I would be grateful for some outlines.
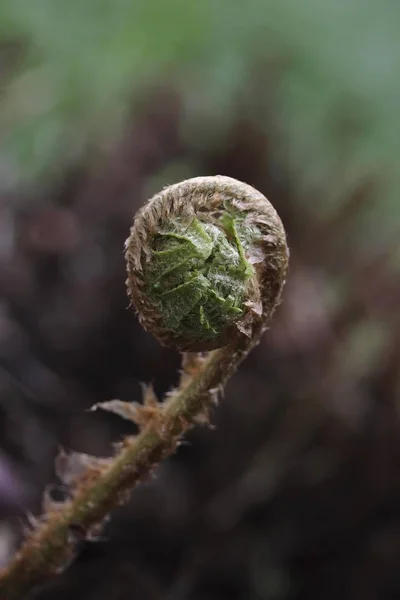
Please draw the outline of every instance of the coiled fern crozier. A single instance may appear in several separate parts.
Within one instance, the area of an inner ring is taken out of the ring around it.
[[[143,405],[114,400],[96,406],[119,414],[134,421],[140,428],[139,435],[126,437],[117,448],[114,456],[107,460],[80,455],[83,467],[70,486],[70,498],[62,504],[52,505],[36,522],[20,550],[0,575],[0,599],[17,600],[30,590],[66,568],[76,552],[76,531],[82,539],[95,536],[110,511],[126,500],[128,493],[137,482],[146,478],[158,464],[175,450],[184,433],[200,421],[207,422],[210,408],[228,379],[253,346],[257,344],[279,302],[287,271],[288,253],[284,228],[274,208],[264,196],[249,185],[224,176],[194,178],[168,187],[151,199],[138,213],[125,246],[128,273],[127,286],[129,295],[142,325],[162,343],[184,350],[181,379],[178,388],[168,394],[164,402],[159,403],[149,387],[145,392]]]

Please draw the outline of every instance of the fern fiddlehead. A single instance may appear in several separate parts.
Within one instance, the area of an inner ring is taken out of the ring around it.
[[[263,195],[250,186],[228,177],[215,176],[194,178],[169,187],[155,196],[139,211],[126,244],[126,254],[128,269],[128,290],[143,326],[154,334],[160,341],[186,351],[206,351],[233,343],[238,336],[252,337],[254,328],[259,323],[268,321],[279,299],[287,268],[287,249],[284,230],[276,211]]]

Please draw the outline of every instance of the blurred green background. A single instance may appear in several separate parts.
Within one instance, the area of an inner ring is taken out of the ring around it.
[[[400,4],[393,0],[202,0],[0,0],[0,563],[4,564],[20,540],[22,515],[39,511],[44,486],[55,479],[53,462],[59,446],[105,456],[128,427],[110,416],[85,413],[92,403],[113,398],[140,400],[140,381],[153,381],[160,395],[176,382],[179,357],[144,334],[126,305],[122,248],[136,209],[154,192],[183,178],[209,174],[227,174],[256,186],[273,202],[287,227],[292,259],[284,300],[261,346],[251,355],[235,377],[215,415],[216,431],[196,430],[177,455],[160,468],[156,480],[138,487],[129,506],[115,513],[106,531],[107,541],[87,545],[73,567],[34,599],[77,598],[198,600],[247,599],[393,599],[400,595],[400,461],[399,380],[400,352],[399,285],[400,95]]]

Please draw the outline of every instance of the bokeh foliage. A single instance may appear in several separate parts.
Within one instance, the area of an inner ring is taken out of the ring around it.
[[[322,210],[364,180],[379,180],[380,213],[383,200],[389,210],[397,206],[398,168],[400,153],[399,81],[396,74],[400,56],[400,5],[389,0],[324,0],[248,0],[245,5],[237,0],[190,2],[183,0],[113,0],[3,0],[0,7],[0,32],[3,51],[2,98],[0,121],[3,141],[1,162],[2,188],[58,173],[66,166],[108,147],[137,103],[156,82],[171,82],[184,92],[187,117],[182,125],[193,144],[217,144],[230,121],[239,96],[260,128],[274,125],[282,158],[304,191],[324,192],[323,200],[318,199],[315,209]]]

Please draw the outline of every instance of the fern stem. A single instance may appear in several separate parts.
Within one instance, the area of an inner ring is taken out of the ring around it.
[[[43,583],[62,570],[69,562],[75,551],[72,529],[78,523],[84,533],[105,518],[111,510],[125,499],[126,495],[136,483],[146,478],[160,462],[173,453],[182,436],[195,425],[198,417],[208,412],[215,397],[216,389],[221,389],[251,348],[256,342],[256,338],[243,339],[235,348],[224,347],[209,354],[200,371],[185,382],[160,405],[157,413],[147,426],[135,437],[127,438],[109,466],[101,473],[85,473],[77,483],[74,498],[65,504],[61,510],[50,513],[47,517],[26,540],[22,548],[0,576],[0,597],[9,600],[19,600],[35,586]]]

